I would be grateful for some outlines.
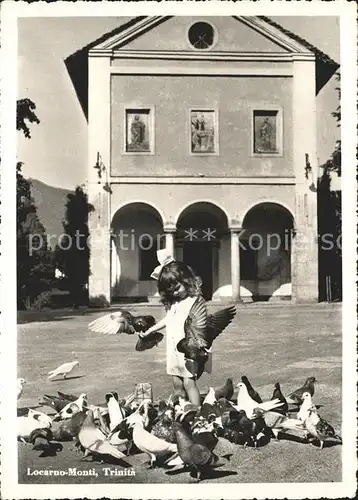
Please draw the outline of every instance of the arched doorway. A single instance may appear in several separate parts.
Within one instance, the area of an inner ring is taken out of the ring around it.
[[[292,293],[291,274],[291,243],[293,224],[293,216],[287,209],[278,203],[264,202],[256,205],[247,212],[243,221],[244,232],[240,237],[240,283],[252,293],[253,300],[269,300],[273,298],[291,298]]]
[[[192,267],[196,274],[202,278],[203,284],[202,289],[205,300],[211,300],[213,293],[220,285],[220,275],[222,247],[223,239],[228,239],[228,226],[227,217],[221,208],[209,202],[196,202],[184,209],[178,218],[177,225],[176,244],[176,258],[183,261],[187,264]]]
[[[112,238],[111,249],[111,291],[112,301],[144,301],[156,292],[156,282],[149,276],[157,264],[156,250],[165,247],[165,240],[163,232],[163,225],[161,216],[157,210],[149,204],[137,202],[126,205],[118,210],[112,218],[111,231]]]

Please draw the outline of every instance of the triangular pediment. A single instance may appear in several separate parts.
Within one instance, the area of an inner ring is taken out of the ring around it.
[[[148,51],[158,51],[181,52],[188,51],[200,54],[208,54],[212,51],[223,53],[280,53],[284,54],[310,52],[306,47],[282,32],[259,17],[237,16],[202,16],[198,17],[180,16],[157,16],[143,18],[129,28],[122,31],[95,46],[90,50],[95,52]],[[207,23],[213,27],[214,36],[212,45],[201,51],[190,42],[188,34],[190,27],[199,22]]]

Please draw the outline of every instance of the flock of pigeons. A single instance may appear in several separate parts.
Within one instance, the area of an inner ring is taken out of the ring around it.
[[[46,456],[59,442],[75,440],[77,453],[82,453],[84,458],[90,455],[103,461],[116,459],[124,467],[130,466],[127,460],[128,455],[141,451],[148,455],[150,467],[183,467],[198,481],[205,477],[210,477],[212,469],[222,465],[214,450],[220,438],[225,438],[236,445],[257,447],[268,443],[272,437],[278,439],[279,434],[297,430],[307,441],[318,440],[321,449],[328,440],[342,442],[331,425],[320,416],[313,401],[316,377],[309,377],[303,385],[285,398],[281,391],[280,384],[276,382],[271,400],[263,402],[259,394],[252,386],[246,376],[242,376],[236,387],[238,391],[234,399],[234,385],[232,379],[228,379],[222,387],[209,389],[199,408],[177,394],[170,395],[169,399],[154,402],[149,399],[138,400],[134,394],[121,400],[116,392],[108,392],[105,396],[106,405],[102,406],[89,404],[87,394],[72,395],[59,392],[55,395],[45,395],[40,404],[49,407],[57,413],[53,416],[30,409],[27,416],[18,416],[18,440],[33,444],[33,449],[42,451],[40,456]],[[63,365],[49,374],[50,379],[60,375],[65,377],[76,365],[78,361]],[[18,398],[20,398],[24,387],[25,379],[18,379]],[[293,411],[297,412],[293,418]]]

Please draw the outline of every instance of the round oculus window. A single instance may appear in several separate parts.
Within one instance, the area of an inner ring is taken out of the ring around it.
[[[189,28],[188,35],[189,41],[192,46],[196,49],[200,50],[204,50],[210,48],[214,44],[215,34],[214,28],[208,23],[204,22],[196,22]]]

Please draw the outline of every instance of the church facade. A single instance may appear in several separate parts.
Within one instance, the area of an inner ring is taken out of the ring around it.
[[[241,16],[207,17],[156,16],[135,18],[74,54],[65,62],[88,121],[88,196],[94,210],[90,215],[91,249],[89,287],[90,298],[104,296],[108,302],[119,300],[152,300],[156,292],[156,283],[149,277],[156,264],[156,249],[167,248],[175,258],[190,264],[203,281],[203,293],[206,299],[222,301],[290,299],[296,301],[318,301],[318,283],[316,95],[337,69],[337,64],[313,46],[266,18]]]

